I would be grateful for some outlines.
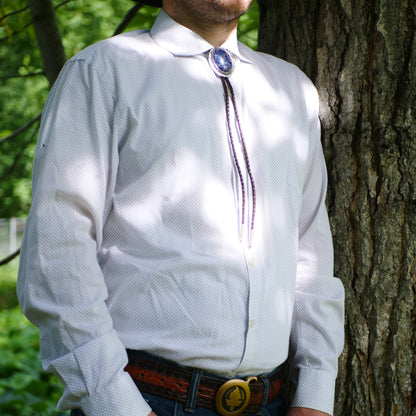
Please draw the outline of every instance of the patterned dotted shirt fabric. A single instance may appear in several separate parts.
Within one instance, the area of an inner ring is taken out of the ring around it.
[[[49,96],[44,109],[33,174],[33,202],[25,232],[18,282],[18,296],[26,316],[40,328],[42,361],[46,369],[55,373],[66,387],[58,408],[82,408],[86,415],[145,416],[151,410],[123,368],[127,362],[125,348],[140,350],[189,366],[230,377],[266,373],[287,359],[289,339],[294,350],[294,365],[298,386],[293,405],[311,407],[332,413],[337,360],[343,345],[343,286],[333,275],[333,250],[325,205],[326,171],[320,141],[317,91],[298,68],[274,57],[252,51],[232,37],[222,46],[233,54],[236,67],[230,79],[234,89],[257,192],[256,220],[252,248],[247,247],[247,230],[241,243],[238,235],[240,203],[227,136],[225,106],[221,82],[206,60],[211,46],[199,36],[170,19],[162,9],[151,31],[132,31],[90,46],[67,62]]]

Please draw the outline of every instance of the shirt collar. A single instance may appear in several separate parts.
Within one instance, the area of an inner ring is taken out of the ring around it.
[[[167,50],[177,56],[193,56],[203,54],[214,47],[199,35],[191,30],[174,21],[162,8],[150,32],[152,39],[161,47]],[[238,45],[236,30],[230,37],[221,47],[228,50],[238,57],[242,61],[252,63],[248,58],[243,56]]]

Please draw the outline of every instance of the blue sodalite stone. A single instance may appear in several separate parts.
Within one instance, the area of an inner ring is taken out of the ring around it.
[[[232,72],[234,67],[234,63],[233,59],[231,55],[227,50],[219,48],[215,48],[212,52],[212,62],[215,68],[219,74],[225,76],[229,76]]]
[[[214,52],[214,61],[218,68],[223,72],[227,73],[232,69],[233,63],[231,57],[229,53],[223,49],[216,49]]]

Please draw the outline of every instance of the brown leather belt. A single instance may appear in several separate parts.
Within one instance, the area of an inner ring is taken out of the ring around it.
[[[168,361],[156,359],[147,354],[135,351],[127,350],[129,363],[125,368],[132,378],[140,391],[173,400],[185,404],[189,404],[189,391],[197,391],[195,405],[215,410],[223,416],[233,416],[243,413],[256,413],[277,398],[281,385],[280,366],[270,374],[242,379],[229,379],[209,374],[190,368],[177,365]]]

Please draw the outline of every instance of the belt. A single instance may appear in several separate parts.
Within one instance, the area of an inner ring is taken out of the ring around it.
[[[157,359],[145,353],[137,351],[127,350],[129,362],[125,369],[131,376],[140,391],[176,401],[185,404],[188,411],[197,406],[215,410],[223,416],[234,416],[243,413],[261,413],[265,406],[272,402],[277,398],[281,385],[280,367],[266,375],[254,376],[243,379],[230,379],[202,372],[203,371],[177,365],[169,361]]]

